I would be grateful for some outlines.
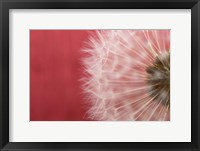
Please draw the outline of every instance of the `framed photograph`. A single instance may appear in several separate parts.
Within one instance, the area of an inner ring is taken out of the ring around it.
[[[152,150],[200,151],[199,111],[200,107],[198,92],[199,82],[199,52],[200,21],[199,17],[200,5],[199,0],[165,0],[161,1],[153,0],[109,0],[105,1],[101,0],[94,1],[46,0],[0,0],[0,61],[0,97],[0,124],[1,134],[0,146],[1,150],[84,150],[139,150],[143,151]]]

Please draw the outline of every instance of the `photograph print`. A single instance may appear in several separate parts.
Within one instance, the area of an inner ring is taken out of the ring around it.
[[[48,30],[42,29],[40,30],[30,30],[30,121],[170,121],[170,29],[112,30]]]

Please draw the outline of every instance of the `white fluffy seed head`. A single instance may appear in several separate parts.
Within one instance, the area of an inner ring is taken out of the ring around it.
[[[82,59],[84,70],[86,76],[82,79],[83,83],[82,89],[85,94],[86,101],[89,107],[87,115],[90,118],[94,120],[169,120],[169,107],[164,105],[161,103],[165,97],[166,93],[161,95],[162,97],[156,97],[151,94],[158,95],[153,93],[154,91],[151,86],[146,83],[148,76],[146,69],[153,64],[155,58],[167,52],[168,53],[170,49],[169,37],[170,31],[168,30],[96,30],[96,35],[91,35],[89,39],[88,46],[81,50],[87,55]],[[159,72],[156,76],[157,77],[163,76]],[[155,98],[161,99],[155,101]]]

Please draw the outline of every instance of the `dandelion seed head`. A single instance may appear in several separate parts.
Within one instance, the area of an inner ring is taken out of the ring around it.
[[[86,102],[90,107],[87,114],[88,117],[95,120],[129,120],[138,121],[169,120],[169,109],[170,101],[169,97],[170,91],[170,57],[169,30],[97,30],[96,35],[92,35],[89,39],[88,46],[81,51],[87,54],[82,60],[86,75],[83,79],[83,91],[86,95]]]

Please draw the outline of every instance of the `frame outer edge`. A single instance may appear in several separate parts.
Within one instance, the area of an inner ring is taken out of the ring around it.
[[[192,62],[191,71],[191,85],[192,83],[191,92],[191,101],[193,102],[191,108],[192,106],[191,117],[191,135],[192,135],[191,139],[193,146],[194,147],[192,151],[200,151],[200,130],[199,132],[200,126],[200,115],[199,108],[200,110],[200,105],[199,101],[200,97],[199,89],[200,85],[200,77],[199,79],[200,72],[200,68],[199,70],[200,64],[200,21],[200,17],[199,19],[200,13],[200,1],[199,1],[192,7],[191,11],[192,15],[191,13],[191,42],[192,50],[191,48],[192,53],[191,58],[192,56],[191,64]]]
[[[2,100],[3,102],[2,90],[3,92],[2,87],[3,87],[2,84],[2,80],[3,82],[2,77],[2,62],[3,64],[2,59],[2,40],[3,42],[2,33],[2,22],[3,20],[2,15],[3,17],[2,4],[4,2],[0,1],[0,110],[1,108],[0,113],[0,148],[2,148],[4,146],[3,141],[3,125],[2,127],[3,123],[3,104]]]
[[[6,5],[2,5],[6,3],[7,2],[2,2],[5,0],[0,0],[0,151],[9,141],[9,132],[8,134],[9,126],[8,115],[10,115],[6,113],[9,112],[9,108],[8,103],[5,102],[8,101],[4,98],[8,98],[8,95],[6,91],[9,91],[9,72],[7,68],[9,64],[9,54],[7,51],[9,47],[9,42],[8,42],[4,44],[2,43],[4,38],[9,41],[8,36],[9,32],[5,31],[3,31],[3,28],[6,29],[10,27],[5,27],[6,24],[9,24],[9,18],[8,14],[5,14],[5,13],[7,9]],[[198,85],[197,90],[194,89],[195,93],[194,93],[197,97],[198,101],[200,101],[200,93],[198,93],[198,92],[200,85],[200,80],[198,77],[200,74],[200,68],[199,70],[200,64],[200,17],[199,19],[200,13],[200,4],[199,0],[197,1],[199,2],[195,4],[194,9],[196,10],[196,14],[194,19],[196,20],[195,26],[191,26],[194,27],[193,33],[191,33],[195,35],[194,39],[194,49],[199,49],[194,53],[196,54],[195,61],[196,65],[193,68],[198,71],[192,73],[196,73],[198,75],[192,76],[192,78],[194,77],[193,83],[195,83],[197,79],[198,81]],[[191,151],[200,151],[200,120],[200,103],[198,102],[195,104],[198,106],[194,106],[195,110],[197,110],[197,115],[193,118],[197,121],[198,125],[192,125],[196,128],[194,133],[198,134],[197,138],[195,138],[195,149]],[[6,148],[6,147],[2,150],[6,151],[7,150],[42,150],[40,149],[34,149]],[[178,151],[180,150],[187,151],[191,149],[180,149],[176,148],[178,149],[168,149],[173,151],[174,150]],[[71,150],[78,151],[83,149],[68,149]],[[155,149],[148,149],[153,151]],[[146,150],[144,149],[139,149],[141,150]],[[5,58],[2,57],[4,56]],[[86,148],[85,151],[87,150]],[[91,151],[93,150],[92,148]],[[98,149],[93,149],[96,150]]]
[[[7,12],[8,10],[6,3],[2,0],[0,0],[0,110],[0,149],[3,149],[9,142],[9,25],[9,13]]]
[[[200,150],[200,91],[199,93],[200,87],[200,76],[199,78],[200,74],[200,17],[199,19],[200,15],[200,1],[198,1],[197,8],[197,29],[198,35],[197,39],[198,51],[197,50],[198,56],[198,66],[197,64],[198,70],[197,69],[198,73],[198,78],[197,76],[198,81],[198,85],[197,92],[198,90],[197,94],[198,92],[197,108],[198,108],[197,111],[197,122],[198,120],[197,125],[198,123],[197,128],[197,133],[198,137],[197,135],[198,139],[197,137],[198,141],[197,139],[198,143],[197,141],[198,145],[197,143],[198,147],[198,150]]]

